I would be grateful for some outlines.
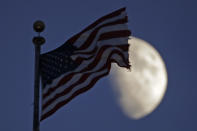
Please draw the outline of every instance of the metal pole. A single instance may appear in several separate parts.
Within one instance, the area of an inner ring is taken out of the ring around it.
[[[40,77],[39,65],[40,49],[40,45],[36,45],[35,43],[35,76],[34,81],[35,79],[34,84],[34,109],[33,116],[34,114],[33,119],[33,131],[39,131],[40,124],[39,115],[39,95],[40,91],[39,93]]]
[[[36,21],[33,26],[35,31],[39,33],[39,36],[33,38],[33,42],[35,47],[35,70],[34,87],[34,103],[33,120],[33,131],[40,131],[40,124],[39,109],[40,109],[39,107],[39,103],[40,97],[39,99],[40,91],[39,93],[40,89],[39,87],[40,83],[40,59],[41,45],[45,43],[45,38],[40,36],[40,32],[42,32],[44,30],[45,26],[43,22],[41,21]]]

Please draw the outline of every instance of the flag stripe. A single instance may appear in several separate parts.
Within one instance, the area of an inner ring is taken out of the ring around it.
[[[114,38],[126,37],[131,35],[131,32],[128,30],[119,30],[121,31],[116,31],[108,32],[101,34],[98,40],[98,41],[111,39]]]

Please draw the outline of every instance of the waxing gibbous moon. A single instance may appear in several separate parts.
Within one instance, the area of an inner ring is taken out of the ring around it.
[[[149,114],[158,106],[162,99],[165,93],[167,86],[167,73],[164,61],[156,49],[148,43],[138,38],[134,37],[130,37],[129,42],[130,46],[129,51],[129,59],[132,66],[130,71],[126,69],[118,67],[117,65],[113,64],[112,69],[110,75],[111,82],[115,90],[114,90],[117,95],[117,99],[122,110],[128,117],[135,119],[139,119]]]

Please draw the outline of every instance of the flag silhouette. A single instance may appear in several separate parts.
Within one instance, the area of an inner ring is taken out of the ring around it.
[[[127,26],[128,18],[126,12],[126,8],[122,8],[118,10],[107,15],[102,17],[89,26],[79,33],[75,35],[68,40],[60,47],[52,51],[45,53],[40,56],[40,62],[42,85],[42,109],[41,120],[45,119],[54,113],[60,108],[67,103],[80,94],[83,93],[92,88],[99,79],[109,74],[111,66],[111,63],[117,63],[121,67],[130,69],[129,60],[128,49],[129,47],[128,40],[131,33]]]

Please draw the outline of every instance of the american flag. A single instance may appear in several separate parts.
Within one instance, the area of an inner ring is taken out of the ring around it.
[[[129,47],[128,40],[131,33],[127,26],[128,18],[126,12],[126,8],[122,8],[118,10],[107,15],[102,17],[89,26],[79,33],[75,35],[68,40],[60,47],[52,51],[45,53],[40,56],[40,65],[42,84],[42,109],[41,120],[45,119],[57,111],[57,110],[77,96],[83,93],[92,88],[99,79],[109,74],[111,66],[111,63],[117,63],[121,67],[130,68],[129,61],[128,49]]]

